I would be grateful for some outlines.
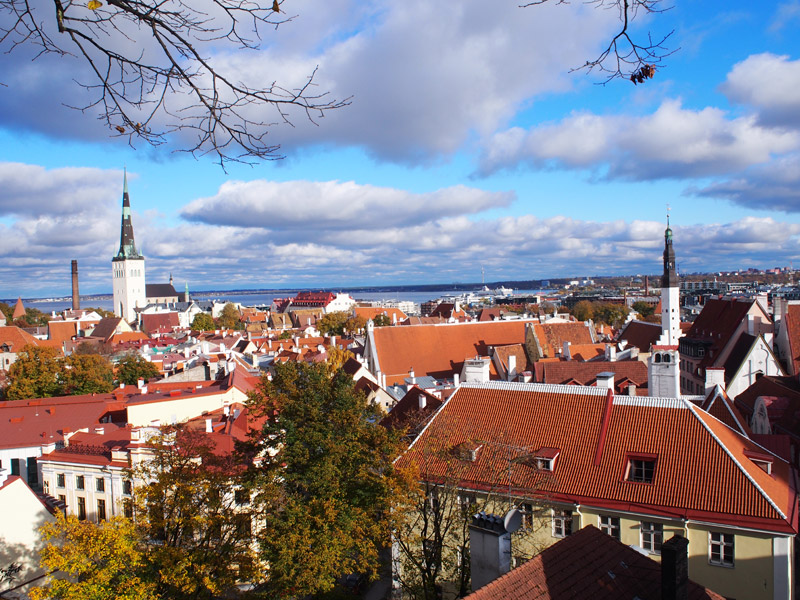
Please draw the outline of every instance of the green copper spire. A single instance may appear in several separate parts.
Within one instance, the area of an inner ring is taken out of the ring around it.
[[[122,260],[132,258],[142,258],[141,254],[137,251],[135,244],[131,216],[130,204],[127,180],[127,172],[125,167],[124,174],[123,189],[121,235],[120,248],[114,260]]]

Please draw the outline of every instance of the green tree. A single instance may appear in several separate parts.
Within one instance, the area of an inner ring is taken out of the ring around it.
[[[352,335],[360,332],[364,330],[366,326],[366,319],[362,316],[350,316],[345,323],[343,328],[345,332]]]
[[[241,581],[256,583],[256,558],[251,540],[252,507],[247,490],[239,485],[243,472],[243,455],[217,448],[214,439],[204,432],[179,426],[164,428],[161,436],[149,440],[153,455],[151,459],[140,463],[130,474],[137,480],[151,482],[137,490],[136,515],[143,539],[148,540],[147,557],[153,571],[158,573],[157,586],[160,598],[218,598],[234,592],[236,584]]]
[[[325,314],[322,318],[317,321],[316,328],[324,335],[341,335],[344,333],[346,324],[351,315],[347,312],[343,311],[338,311]]]
[[[571,310],[572,315],[579,321],[586,321],[592,319],[594,316],[594,303],[587,300],[583,300],[576,303]]]
[[[263,379],[250,400],[250,406],[259,414],[278,416],[266,421],[251,445],[263,458],[253,472],[253,488],[259,491],[257,499],[268,525],[257,534],[262,559],[270,564],[267,588],[272,597],[301,597],[330,590],[340,575],[356,572],[375,577],[379,566],[379,551],[388,541],[394,504],[401,495],[406,480],[393,468],[392,461],[399,451],[398,439],[377,424],[379,409],[366,401],[363,395],[354,391],[352,378],[339,369],[331,375],[325,364],[288,363],[276,366],[274,380]]]
[[[195,315],[191,324],[191,329],[198,331],[212,331],[216,329],[216,326],[213,319],[209,314],[201,312]]]
[[[632,304],[633,310],[637,312],[641,315],[643,319],[647,319],[649,317],[654,314],[656,308],[655,304],[642,301],[637,301]]]
[[[31,327],[46,326],[50,319],[49,315],[35,308],[28,307],[24,316],[13,323],[19,327]]]
[[[112,365],[104,358],[97,354],[73,354],[66,359],[60,377],[62,394],[75,395],[97,393],[106,393],[114,390],[114,375]]]
[[[239,311],[234,304],[229,302],[230,303],[225,304],[218,320],[221,329],[227,329],[240,330],[244,328]]]
[[[594,319],[597,323],[601,323],[616,327],[620,326],[623,323],[629,312],[628,308],[622,304],[607,302],[596,302],[594,305]]]
[[[13,400],[31,398],[49,397],[61,394],[61,383],[62,361],[60,353],[53,347],[27,345],[18,353],[16,361],[11,365],[9,372],[10,384],[6,391],[6,400]]]
[[[133,354],[125,357],[117,366],[117,377],[119,382],[128,385],[136,385],[139,379],[149,380],[160,376],[158,369],[154,364],[148,361],[138,354]]]
[[[134,525],[131,521],[122,517],[116,517],[98,524],[78,520],[75,516],[67,516],[59,512],[54,523],[47,523],[39,530],[45,545],[41,552],[40,565],[49,572],[53,571],[67,576],[47,578],[45,585],[33,589],[30,593],[31,600],[116,600],[148,600],[157,598],[154,584],[150,582],[143,550]]]
[[[391,319],[385,314],[377,314],[372,320],[375,327],[391,326],[392,322]]]

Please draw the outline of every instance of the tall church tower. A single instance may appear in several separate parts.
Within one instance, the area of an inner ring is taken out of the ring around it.
[[[678,340],[683,335],[680,328],[679,283],[677,273],[672,231],[669,225],[668,215],[663,256],[663,273],[661,279],[661,317],[662,333],[656,344],[651,347],[651,355],[648,360],[648,392],[650,396],[671,397],[680,397],[680,360],[678,348]]]
[[[130,203],[127,182],[127,175],[125,171],[123,190],[122,214],[120,248],[117,254],[112,259],[112,269],[114,313],[129,322],[134,321],[136,317],[135,308],[146,306],[145,273],[145,259],[136,249],[131,218]]]

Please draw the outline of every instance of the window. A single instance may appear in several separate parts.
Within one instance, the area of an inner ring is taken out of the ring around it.
[[[124,480],[122,486],[122,491],[123,495],[128,495],[128,496],[132,494],[132,484],[131,480]]]
[[[63,473],[57,473],[56,476],[56,487],[60,488],[64,488],[65,486],[65,474]]]
[[[243,505],[249,503],[249,494],[247,490],[241,489],[237,489],[234,493],[234,497],[236,505]]]
[[[641,524],[641,545],[643,549],[653,554],[660,554],[663,540],[663,526],[661,523],[647,522],[642,521]]]
[[[709,532],[709,563],[713,565],[733,567],[734,563],[734,535],[713,532]]]
[[[79,520],[86,520],[86,500],[82,497],[77,497],[78,509],[78,516]]]
[[[473,513],[477,507],[477,499],[474,494],[470,494],[460,493],[458,496],[458,501],[461,511],[463,515],[467,516]]]
[[[599,527],[602,531],[620,541],[620,521],[618,517],[604,516],[600,516],[599,521]]]
[[[80,490],[84,490],[85,488],[85,479],[83,475],[78,475],[80,476],[76,476],[76,489]]]
[[[133,518],[133,502],[129,499],[125,499],[123,502],[123,506],[124,516],[127,518]]]
[[[66,496],[64,495],[59,495],[58,498],[60,504],[62,508],[65,512],[67,507],[66,504]]]
[[[533,524],[534,512],[532,504],[528,503],[522,503],[518,509],[522,516],[521,529],[524,530],[529,530],[533,528]]]
[[[96,481],[96,491],[99,492],[105,492],[105,480],[102,478],[97,478]]]
[[[44,483],[44,493],[48,495],[50,494],[50,481],[48,480],[44,480],[43,485]]]
[[[628,459],[628,463],[626,480],[630,482],[645,483],[652,483],[654,477],[656,462],[655,458],[636,457]]]
[[[106,519],[106,503],[104,499],[97,499],[97,520],[98,522],[102,521]]]
[[[552,523],[553,527],[552,529],[554,537],[566,537],[572,533],[572,511],[566,510],[559,511],[555,510],[553,512]]]
[[[38,487],[38,476],[37,457],[27,457],[27,481],[30,486],[34,488]]]

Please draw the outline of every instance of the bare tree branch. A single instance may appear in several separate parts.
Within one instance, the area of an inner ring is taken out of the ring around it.
[[[669,49],[666,44],[675,30],[654,39],[649,32],[645,41],[633,37],[630,31],[631,22],[641,13],[664,13],[672,7],[662,5],[665,0],[585,0],[585,4],[593,5],[597,9],[617,9],[621,26],[619,30],[595,59],[586,61],[584,65],[571,69],[571,72],[583,70],[588,72],[597,71],[604,75],[604,79],[599,83],[604,85],[617,78],[629,79],[634,83],[642,83],[644,79],[652,77],[657,67],[663,63],[664,59],[674,53],[678,49]],[[535,0],[519,6],[524,8],[548,3],[555,4],[569,4],[569,0]]]
[[[99,111],[99,117],[115,136],[126,136],[131,144],[140,139],[156,146],[165,143],[168,136],[187,136],[189,140],[181,150],[197,155],[213,154],[224,167],[225,162],[280,158],[280,146],[267,140],[269,127],[278,123],[290,124],[296,109],[311,121],[330,110],[349,105],[349,98],[337,101],[315,87],[316,67],[298,87],[284,87],[275,82],[263,87],[252,87],[234,78],[236,73],[219,68],[213,59],[213,50],[221,45],[240,50],[259,50],[264,27],[275,28],[292,20],[280,8],[280,3],[265,0],[90,0],[86,3],[69,0],[53,0],[52,13],[26,0],[0,0],[0,15],[5,15],[0,30],[0,47],[10,52],[21,46],[36,46],[39,50],[35,58],[45,54],[69,55],[81,58],[88,66],[93,80],[78,83],[95,95],[88,105],[73,108],[83,111]],[[268,118],[266,108],[275,110],[272,118]]]

